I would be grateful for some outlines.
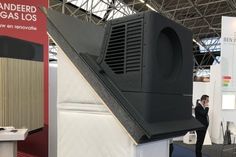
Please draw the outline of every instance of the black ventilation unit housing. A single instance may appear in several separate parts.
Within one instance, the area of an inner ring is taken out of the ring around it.
[[[92,26],[91,23],[85,23],[71,17],[67,17],[48,10],[48,19],[49,33],[64,51],[74,64],[100,96],[112,112],[136,142],[140,143],[183,135],[188,131],[203,127],[200,123],[192,117],[192,35],[191,31],[180,25],[154,12],[145,12],[113,20],[107,22],[105,32],[101,26]],[[99,44],[103,33],[104,37],[103,43]],[[78,31],[79,36],[87,37],[85,38],[79,37],[74,31]]]
[[[192,35],[191,31],[184,27],[154,12],[148,12],[113,20],[108,22],[106,29],[101,56],[96,60],[102,70],[102,75],[117,88],[125,101],[124,107],[137,121],[141,127],[145,129],[149,138],[161,138],[169,136],[172,132],[182,136],[187,130],[196,128],[199,124],[192,116],[192,64]]]

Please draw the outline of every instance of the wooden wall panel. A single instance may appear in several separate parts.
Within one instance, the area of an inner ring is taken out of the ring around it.
[[[0,110],[1,108],[0,115],[0,125],[7,126],[13,126],[17,128],[26,127],[30,130],[34,130],[43,127],[43,102],[44,104],[43,97],[43,62],[5,58],[1,58],[0,61]]]

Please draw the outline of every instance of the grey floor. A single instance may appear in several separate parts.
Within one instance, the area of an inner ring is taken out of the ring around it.
[[[211,145],[204,145],[203,147],[203,151],[202,149],[203,154],[204,154],[210,157],[236,157],[236,147],[233,152],[233,147],[232,143],[231,145],[229,145],[213,144]],[[193,151],[195,151],[195,145],[189,144],[185,144],[182,142],[174,142],[175,145],[183,146],[181,147],[187,148]]]

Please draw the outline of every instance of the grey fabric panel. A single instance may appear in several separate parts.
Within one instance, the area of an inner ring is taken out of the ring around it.
[[[72,16],[67,16],[58,12],[49,9],[48,11],[47,9],[47,15],[56,27],[57,28],[59,32],[63,34],[63,36],[72,47],[78,52],[83,52],[90,53],[90,54],[98,56],[99,55],[103,39],[104,34],[104,30],[103,26],[97,26],[92,23],[80,20],[81,19],[70,17]]]

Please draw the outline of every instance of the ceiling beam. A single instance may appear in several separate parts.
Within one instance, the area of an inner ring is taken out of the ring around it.
[[[177,21],[179,22],[193,20],[200,19],[204,17],[205,18],[207,18],[217,16],[221,16],[226,14],[235,13],[236,13],[236,9],[235,11],[231,11],[218,13],[210,14],[211,15],[200,16],[189,18],[178,20]]]
[[[210,5],[218,3],[226,2],[228,0],[216,0],[216,1],[205,3],[197,4],[195,5],[199,7],[203,6]],[[168,9],[164,12],[168,13],[170,12],[184,10],[192,8],[192,6],[188,6],[184,7],[173,9],[168,10]]]

